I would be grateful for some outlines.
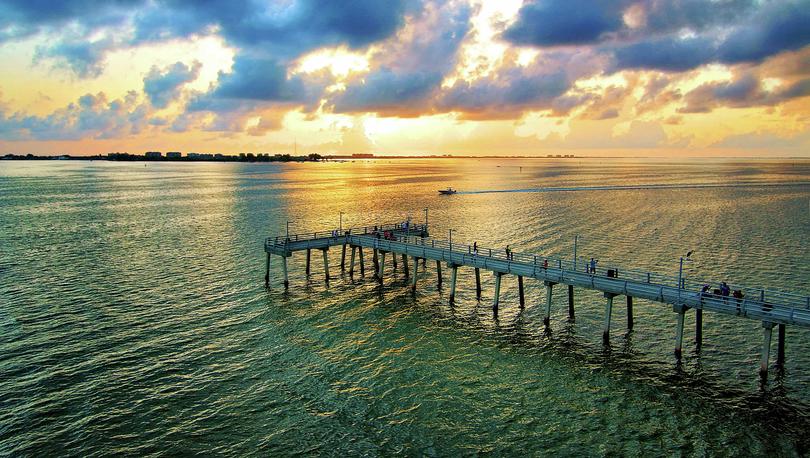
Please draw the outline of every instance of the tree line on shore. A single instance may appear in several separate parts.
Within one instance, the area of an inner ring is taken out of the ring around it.
[[[143,154],[119,153],[115,152],[104,155],[78,156],[63,155],[49,156],[42,156],[30,154],[21,155],[7,154],[0,159],[9,160],[99,160],[122,161],[173,161],[177,162],[194,161],[233,162],[296,162],[319,161],[324,157],[314,152],[304,156],[294,156],[289,154],[247,153],[242,153],[235,155],[200,153],[190,153],[183,157],[180,153],[164,155],[157,152],[148,152]]]

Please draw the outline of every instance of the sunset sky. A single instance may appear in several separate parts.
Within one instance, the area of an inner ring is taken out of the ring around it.
[[[156,150],[292,153],[329,153],[519,155],[561,154],[647,156],[810,156],[810,1],[696,0],[494,0],[280,0],[276,1],[0,0],[0,153],[77,154]]]

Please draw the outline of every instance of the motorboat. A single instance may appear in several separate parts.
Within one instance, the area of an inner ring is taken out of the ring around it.
[[[443,195],[450,195],[455,194],[458,192],[450,187],[449,187],[445,190],[439,190],[438,192]]]

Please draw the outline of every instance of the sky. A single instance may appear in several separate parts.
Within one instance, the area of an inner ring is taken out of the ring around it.
[[[0,0],[0,152],[75,155],[149,151],[291,153],[406,155],[452,154],[456,155],[699,156],[810,156],[810,0],[757,1],[751,0],[315,0],[240,1],[234,0]]]

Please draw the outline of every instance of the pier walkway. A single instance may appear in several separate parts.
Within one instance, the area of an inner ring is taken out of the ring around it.
[[[316,248],[323,251],[325,279],[329,282],[328,249],[341,246],[341,270],[346,271],[346,249],[352,250],[348,274],[354,275],[358,252],[361,276],[365,274],[363,248],[372,250],[374,277],[382,284],[384,276],[386,254],[390,253],[395,267],[397,256],[401,257],[406,278],[410,276],[412,289],[416,290],[417,274],[409,275],[408,258],[416,266],[418,262],[435,261],[438,285],[442,284],[442,263],[450,270],[450,302],[455,300],[456,281],[459,267],[473,268],[475,274],[477,298],[481,298],[480,269],[493,272],[495,283],[493,309],[498,310],[502,275],[517,275],[520,307],[525,305],[523,278],[532,278],[543,282],[546,289],[544,324],[549,327],[554,285],[567,285],[569,318],[574,319],[574,287],[600,291],[606,299],[603,337],[606,343],[609,338],[614,297],[626,296],[628,330],[633,329],[633,297],[671,305],[676,315],[675,355],[680,360],[682,351],[684,320],[685,313],[692,308],[696,312],[696,345],[702,345],[702,314],[704,310],[762,322],[763,344],[760,374],[766,378],[773,328],[778,327],[777,348],[777,367],[784,368],[784,341],[786,324],[810,329],[810,296],[730,285],[738,297],[701,291],[703,285],[715,285],[719,282],[706,282],[617,267],[601,268],[591,273],[588,263],[578,260],[555,259],[534,254],[518,253],[429,238],[427,224],[387,224],[339,231],[319,232],[267,238],[264,243],[267,256],[265,283],[269,287],[270,255],[281,256],[285,287],[289,286],[286,260],[295,252],[306,251],[306,274],[310,274],[310,251]]]

